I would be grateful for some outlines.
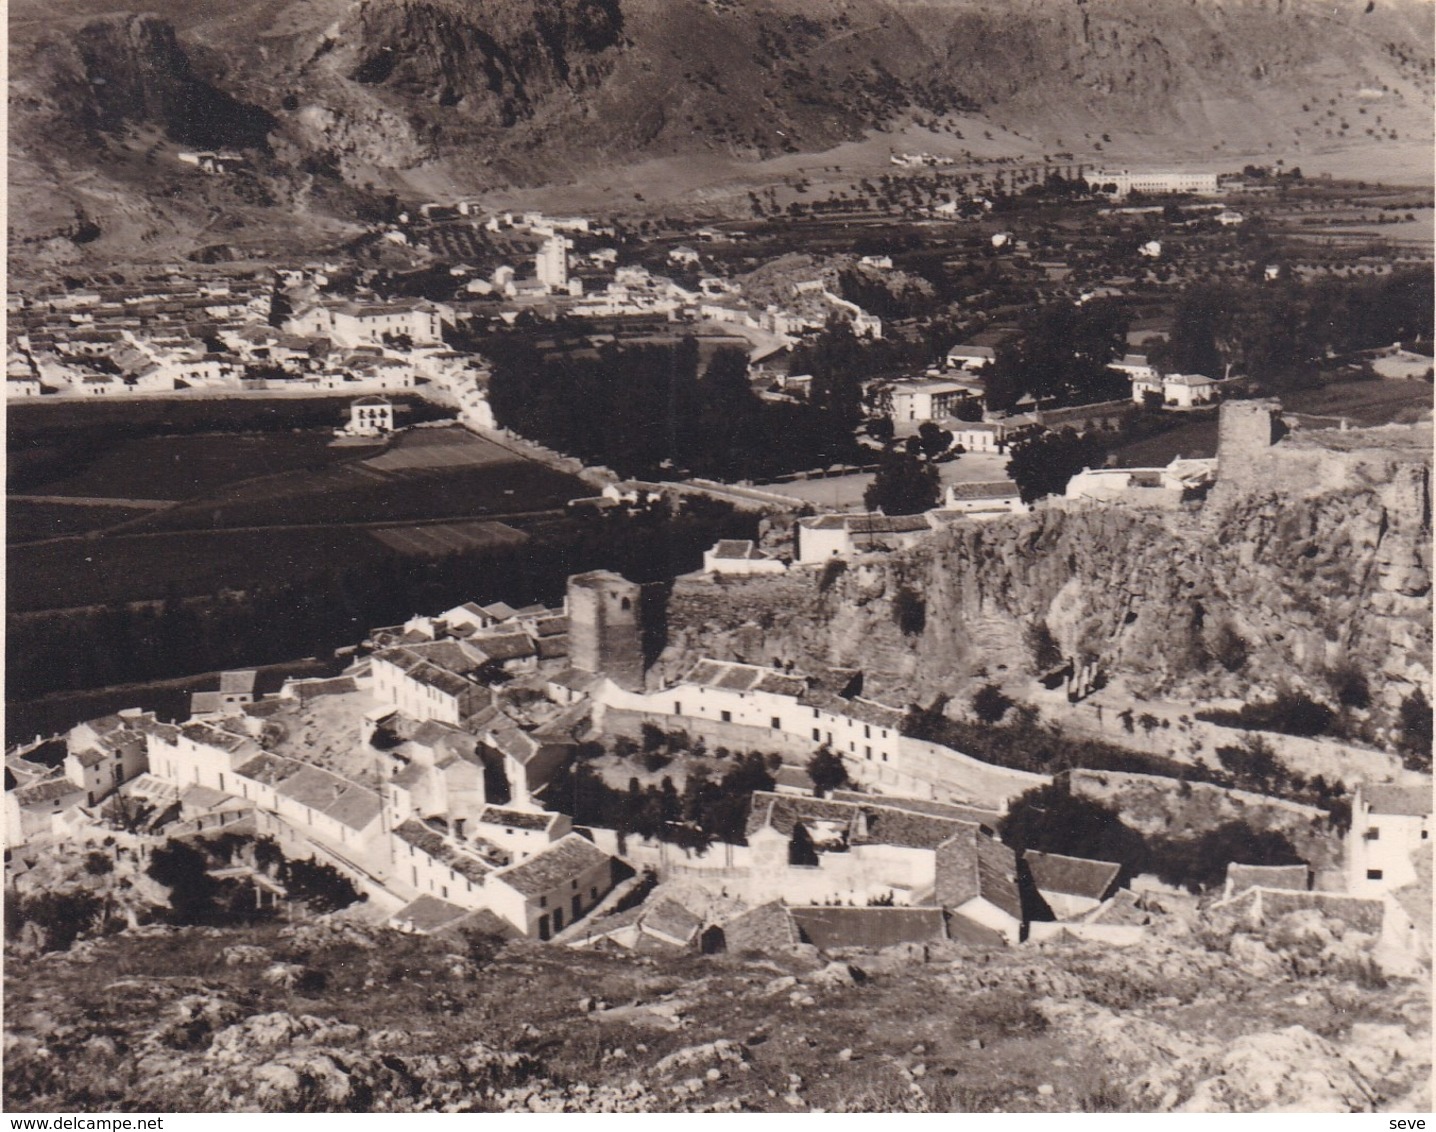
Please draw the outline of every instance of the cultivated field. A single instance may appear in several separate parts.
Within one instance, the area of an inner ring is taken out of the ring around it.
[[[471,522],[382,528],[370,532],[379,542],[406,557],[432,557],[481,549],[520,545],[528,539],[524,533],[499,522],[475,521]]]

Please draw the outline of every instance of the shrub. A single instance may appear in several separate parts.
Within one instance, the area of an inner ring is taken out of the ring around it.
[[[1003,719],[1015,702],[1003,692],[996,684],[988,683],[981,687],[974,695],[972,701],[973,711],[982,722],[989,724],[997,724]]]
[[[893,604],[893,614],[895,622],[904,636],[918,636],[923,632],[926,622],[926,609],[924,600],[908,587],[903,586],[896,593]]]
[[[818,578],[818,589],[820,593],[827,593],[836,582],[847,570],[847,565],[845,561],[839,558],[830,558],[824,564]]]

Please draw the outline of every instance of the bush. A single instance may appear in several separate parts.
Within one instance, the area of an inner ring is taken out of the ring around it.
[[[926,609],[924,600],[907,586],[903,586],[896,593],[893,604],[893,614],[895,622],[904,636],[918,636],[923,632],[926,622]]]
[[[995,725],[1001,721],[1015,702],[1003,692],[996,684],[987,683],[974,694],[972,701],[973,711],[982,722]]]
[[[831,558],[824,563],[818,579],[818,589],[820,593],[827,593],[833,585],[847,570],[847,563],[841,558]]]

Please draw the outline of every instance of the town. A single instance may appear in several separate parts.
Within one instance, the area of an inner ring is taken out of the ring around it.
[[[372,532],[411,563],[483,546],[485,554],[530,555],[543,521],[624,532],[685,515],[709,541],[662,576],[635,580],[603,565],[562,575],[562,594],[522,605],[516,589],[467,587],[456,604],[358,630],[304,672],[286,673],[273,654],[208,675],[159,668],[171,691],[135,684],[134,702],[11,743],[6,759],[6,877],[12,939],[33,954],[149,925],[262,923],[280,914],[388,929],[410,938],[522,940],[617,957],[736,956],[778,947],[848,954],[1008,953],[1063,944],[1138,950],[1203,933],[1249,939],[1320,928],[1373,978],[1420,979],[1430,962],[1429,526],[1430,416],[1429,251],[1309,244],[1273,234],[1301,208],[1335,208],[1355,190],[1282,176],[1051,170],[1020,196],[990,182],[927,203],[885,242],[868,226],[846,252],[780,252],[794,225],[831,235],[834,214],[714,222],[697,228],[483,210],[476,202],[398,206],[359,256],[248,268],[188,263],[92,276],[10,295],[7,388],[13,423],[68,401],[159,405],[323,397],[324,444],[372,480],[440,469],[480,444],[583,481],[559,509],[442,511]],[[1184,558],[1265,522],[1302,555],[1290,576],[1336,608],[1352,578],[1342,553],[1280,525],[1269,494],[1308,506],[1339,497],[1381,509],[1381,535],[1355,524],[1372,599],[1358,635],[1279,602],[1280,632],[1231,594],[1194,602],[1161,680],[1146,628],[1160,585],[1107,604],[1077,562],[1025,612],[982,589],[971,555],[994,555],[1009,590],[1030,584],[1003,549],[1081,529]],[[244,517],[270,472],[188,500],[114,498],[12,483],[11,515],[74,513],[82,529],[38,527],[11,551],[104,553],[110,536],[193,507],[201,532]],[[1324,697],[1257,673],[1256,651],[1331,685]],[[690,413],[672,437],[627,423],[665,399]],[[1260,304],[1264,318],[1216,330],[1232,295]],[[243,166],[234,155],[199,153],[189,165],[216,178]],[[182,626],[189,595],[172,587],[155,616]],[[891,162],[924,178],[945,162],[895,154]],[[1333,331],[1322,317],[1337,301],[1361,312]],[[261,531],[301,522],[266,510]],[[98,683],[126,685],[123,660]],[[880,622],[841,621],[877,606]]]

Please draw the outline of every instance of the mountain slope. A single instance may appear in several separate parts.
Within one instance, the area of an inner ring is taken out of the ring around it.
[[[169,4],[141,20],[100,0],[18,1],[12,11],[11,160],[73,202],[75,173],[95,173],[123,197],[157,203],[143,172],[104,158],[117,144],[128,153],[180,143],[272,148],[271,196],[303,211],[306,169],[334,170],[352,185],[372,181],[417,194],[560,183],[642,159],[704,157],[744,165],[785,153],[812,152],[921,120],[957,152],[956,112],[1030,137],[1029,156],[1065,149],[1089,160],[1210,159],[1213,153],[1306,156],[1326,146],[1370,146],[1376,163],[1391,139],[1339,135],[1332,116],[1364,98],[1377,103],[1388,127],[1429,148],[1433,8],[1420,0],[1240,0],[1223,4],[1185,0],[1018,0],[998,6],[971,0],[497,0],[252,0],[234,7]],[[21,232],[44,229],[19,212]]]

